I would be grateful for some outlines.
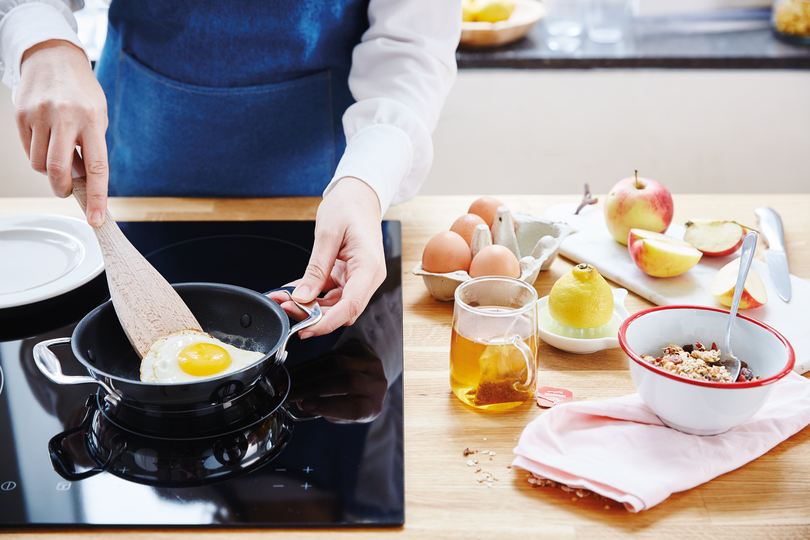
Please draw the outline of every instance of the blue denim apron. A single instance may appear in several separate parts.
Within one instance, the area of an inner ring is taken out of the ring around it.
[[[110,7],[108,36],[96,73],[108,100],[109,125],[107,135],[110,170],[110,196],[207,196],[230,197],[320,196],[333,175],[346,144],[341,121],[345,109],[354,102],[347,84],[352,50],[369,24],[367,17],[368,0],[276,0],[263,2],[256,0],[114,0]]]

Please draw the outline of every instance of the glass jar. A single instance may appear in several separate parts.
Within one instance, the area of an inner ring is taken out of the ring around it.
[[[806,44],[810,44],[810,0],[775,0],[773,5],[772,16],[772,26],[777,37],[786,41],[794,43]]]

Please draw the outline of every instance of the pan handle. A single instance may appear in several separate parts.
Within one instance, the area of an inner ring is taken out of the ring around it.
[[[274,292],[286,292],[290,299],[296,306],[307,314],[308,318],[298,323],[291,328],[288,334],[284,339],[277,353],[276,358],[276,363],[283,363],[287,356],[286,347],[287,342],[290,336],[301,330],[317,323],[322,317],[322,312],[317,300],[305,305],[300,304],[293,299],[292,294],[294,287],[290,286],[285,286],[273,290],[264,295],[267,296]]]
[[[34,346],[33,353],[35,363],[41,372],[51,381],[57,384],[64,385],[72,385],[93,383],[99,385],[105,390],[106,394],[104,399],[114,406],[119,405],[122,397],[121,392],[111,387],[103,381],[89,376],[71,376],[65,375],[62,371],[61,364],[59,360],[49,347],[54,345],[69,344],[72,338],[57,338],[38,343]]]

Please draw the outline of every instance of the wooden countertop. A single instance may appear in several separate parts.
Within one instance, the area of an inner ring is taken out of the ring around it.
[[[755,461],[692,490],[676,494],[648,511],[632,515],[617,503],[584,498],[576,500],[559,489],[530,487],[523,471],[508,469],[514,448],[524,426],[543,411],[531,402],[507,412],[488,413],[471,410],[451,394],[448,377],[448,359],[452,304],[434,301],[419,278],[411,273],[427,240],[435,233],[448,228],[466,210],[475,196],[420,197],[389,210],[386,218],[402,221],[405,372],[405,469],[406,523],[403,529],[345,530],[284,530],[284,536],[297,538],[398,536],[404,538],[504,538],[605,539],[631,536],[647,538],[810,538],[810,429],[805,429]],[[775,208],[783,217],[791,274],[810,280],[810,247],[806,236],[810,230],[810,194],[785,195],[675,195],[675,224],[699,217],[730,219],[756,227],[755,208],[764,204]],[[319,199],[248,200],[112,199],[109,207],[117,220],[313,220]],[[615,349],[584,356],[568,355],[542,343],[539,352],[539,376],[541,384],[570,389],[576,400],[597,400],[634,393],[623,351]],[[259,538],[276,531],[254,530],[226,530],[95,529],[75,533],[74,537],[137,539],[145,537],[219,539],[234,536]],[[0,199],[0,214],[49,213],[82,216],[75,201],[50,198]],[[558,203],[579,201],[580,196],[536,196],[499,196],[514,211],[541,216],[546,208]],[[466,448],[497,452],[483,467],[498,479],[491,488],[477,481],[462,452]],[[548,272],[542,272],[534,285],[541,296],[546,296],[556,279],[573,265],[559,257]],[[52,538],[65,530],[9,530],[8,539]],[[631,294],[626,304],[631,313],[649,306],[647,302]]]

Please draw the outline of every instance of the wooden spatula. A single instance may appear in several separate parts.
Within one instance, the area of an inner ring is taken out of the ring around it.
[[[175,331],[187,329],[202,330],[197,320],[173,288],[135,248],[124,235],[108,211],[104,223],[94,230],[102,251],[112,301],[119,320],[129,340],[140,357],[144,357],[152,343],[160,337]],[[73,179],[73,194],[85,213],[87,201],[85,176]]]

